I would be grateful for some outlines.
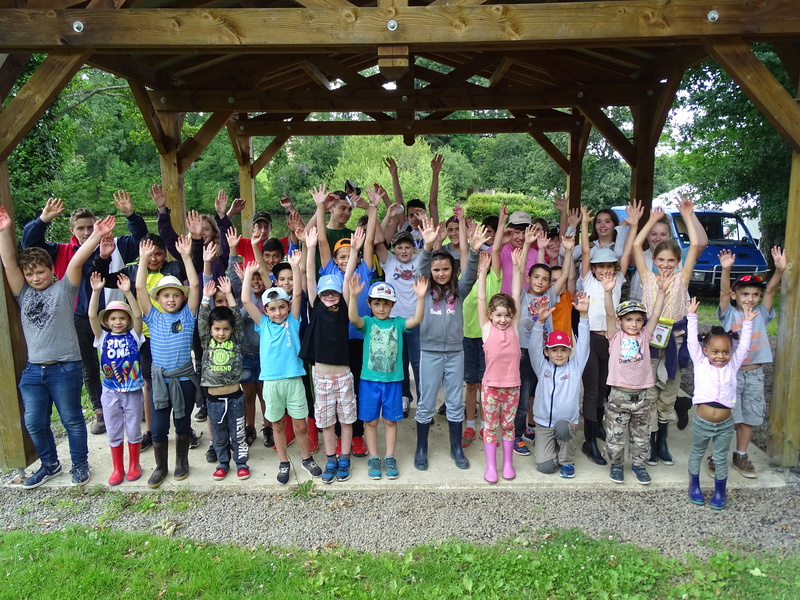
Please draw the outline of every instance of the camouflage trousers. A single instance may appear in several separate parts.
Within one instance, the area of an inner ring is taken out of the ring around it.
[[[606,432],[606,439],[604,453],[606,460],[611,464],[624,464],[626,437],[629,443],[629,457],[633,463],[642,463],[648,457],[650,449],[650,399],[645,389],[636,394],[627,393],[612,386],[605,415],[604,425]]]

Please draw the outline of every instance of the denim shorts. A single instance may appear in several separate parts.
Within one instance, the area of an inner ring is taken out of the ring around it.
[[[751,370],[739,370],[737,374],[737,401],[732,410],[732,414],[735,423],[742,423],[754,427],[762,424],[765,410],[764,367],[759,367]]]
[[[473,338],[463,337],[464,363],[464,382],[468,384],[481,384],[486,369],[485,362],[485,356],[483,348],[483,342],[481,338]]]
[[[260,356],[257,354],[250,354],[242,353],[242,375],[240,381],[241,384],[253,383],[259,381],[260,373]]]

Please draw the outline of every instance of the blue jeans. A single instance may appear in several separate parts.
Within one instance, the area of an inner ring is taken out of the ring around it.
[[[404,376],[402,387],[402,396],[413,399],[411,392],[410,384],[409,361],[413,371],[415,382],[417,400],[420,395],[420,329],[417,327],[412,329],[403,335],[403,354]]]
[[[185,404],[185,412],[183,418],[176,418],[173,413],[173,421],[176,435],[181,436],[189,436],[191,433],[191,416],[194,406],[194,402],[196,391],[194,384],[189,380],[180,381],[180,385],[183,392]],[[172,402],[165,408],[157,410],[154,406],[152,393],[150,399],[151,423],[152,439],[153,443],[166,443],[168,439],[170,416],[173,412],[172,409]]]
[[[226,396],[215,396],[209,393],[206,398],[206,403],[209,421],[213,435],[213,444],[220,465],[228,468],[232,456],[238,468],[247,466],[249,455],[249,449],[245,441],[245,400],[242,392],[238,391]]]
[[[734,434],[734,418],[730,417],[722,422],[714,423],[702,419],[695,415],[692,424],[692,442],[688,462],[689,473],[694,475],[699,474],[702,459],[710,441],[713,447],[712,455],[715,465],[715,479],[727,479],[728,473],[728,454]]]
[[[73,466],[88,462],[87,430],[81,407],[82,370],[80,361],[55,362],[49,365],[28,363],[22,373],[18,387],[23,400],[25,426],[31,438],[43,465],[53,465],[58,463],[56,445],[50,423],[52,410],[54,403],[67,434],[70,456]]]

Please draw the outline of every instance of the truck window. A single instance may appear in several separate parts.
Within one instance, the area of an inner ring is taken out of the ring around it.
[[[734,215],[715,213],[707,213],[699,212],[697,215],[701,225],[706,232],[710,245],[719,245],[734,244],[740,242],[753,243],[741,219]],[[673,216],[680,240],[685,243],[689,243],[685,225],[680,215]]]

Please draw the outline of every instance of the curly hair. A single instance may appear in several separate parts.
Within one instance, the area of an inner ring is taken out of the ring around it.
[[[36,266],[40,265],[52,270],[53,268],[53,262],[51,257],[45,249],[37,247],[32,247],[24,250],[18,257],[18,265],[23,272],[31,270]]]
[[[493,296],[489,302],[487,309],[489,316],[497,308],[502,307],[506,308],[512,318],[516,315],[516,305],[514,300],[510,295],[503,293],[498,293]]]
[[[739,340],[739,333],[728,330],[726,330],[722,326],[715,325],[707,332],[698,334],[698,341],[705,347],[713,337],[724,337],[728,339],[732,346],[734,340]]]

